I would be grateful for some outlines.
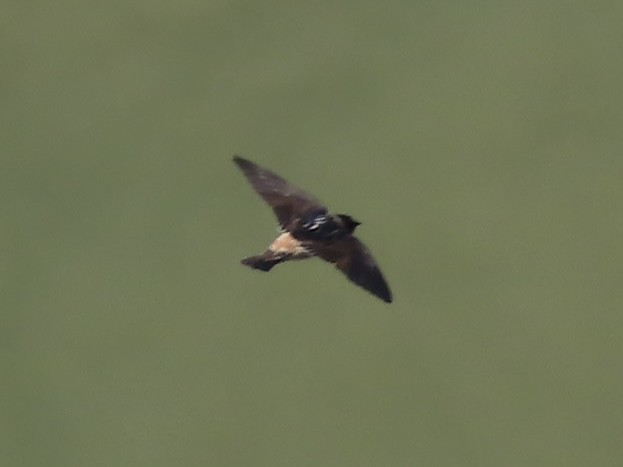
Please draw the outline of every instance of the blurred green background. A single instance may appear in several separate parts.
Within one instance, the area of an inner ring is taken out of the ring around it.
[[[161,1],[91,2],[4,1],[0,36],[1,154],[0,466],[553,466],[619,466],[623,460],[622,321],[623,205],[623,4],[612,2],[411,2]],[[273,216],[230,161],[239,152],[312,192],[334,209],[364,222],[358,233],[375,254],[394,291],[395,302],[389,306],[349,283],[334,268],[318,260],[283,265],[266,275],[241,266],[238,259],[262,251],[276,232]]]

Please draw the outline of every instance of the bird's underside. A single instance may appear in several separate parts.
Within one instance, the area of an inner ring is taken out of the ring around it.
[[[256,269],[264,271],[268,271],[273,267],[278,264],[285,261],[305,259],[314,256],[313,250],[305,247],[303,243],[296,239],[288,232],[282,232],[262,254],[245,258],[242,263]]]

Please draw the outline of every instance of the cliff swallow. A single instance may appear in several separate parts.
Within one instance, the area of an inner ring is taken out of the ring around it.
[[[304,259],[316,256],[332,263],[352,281],[388,303],[392,302],[392,294],[376,262],[364,244],[353,235],[354,229],[361,224],[348,215],[342,214],[330,214],[325,206],[312,196],[292,185],[278,175],[239,156],[234,156],[234,161],[242,171],[254,189],[274,211],[281,228],[280,234],[262,254],[245,258],[240,262],[252,268],[265,271],[284,261]]]

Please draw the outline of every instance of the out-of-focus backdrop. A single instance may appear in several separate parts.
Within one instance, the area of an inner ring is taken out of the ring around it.
[[[30,0],[5,3],[1,21],[0,288],[0,464],[4,466],[523,466],[619,466],[623,457],[623,340],[623,58],[623,6],[614,2],[409,2],[164,1],[86,2]],[[348,213],[364,223],[358,231],[382,266],[396,298],[389,306],[346,281],[333,267],[318,260],[283,265],[266,275],[239,265],[239,258],[262,251],[276,232],[273,216],[230,161],[233,154],[245,155],[317,195],[335,211]]]

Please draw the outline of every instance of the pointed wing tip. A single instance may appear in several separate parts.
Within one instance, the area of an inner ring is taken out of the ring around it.
[[[265,170],[258,166],[254,163],[242,156],[234,155],[233,157],[233,161],[238,167],[253,184],[252,177],[258,173]]]
[[[251,164],[251,162],[245,158],[239,155],[234,155],[233,158],[234,164],[235,162],[238,166],[242,167],[242,166]]]
[[[366,290],[371,294],[387,303],[393,303],[393,298],[392,293],[380,272],[376,267],[374,273],[366,276],[361,276],[347,275],[350,280]]]
[[[370,290],[370,292],[382,300],[387,303],[392,303],[393,299],[392,294],[386,286],[384,289],[380,290]]]

